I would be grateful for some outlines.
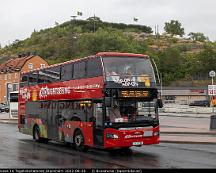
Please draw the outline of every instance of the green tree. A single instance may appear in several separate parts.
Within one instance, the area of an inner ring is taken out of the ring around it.
[[[182,57],[180,50],[174,47],[173,48],[169,48],[163,51],[160,51],[157,56],[160,58],[157,60],[156,60],[159,65],[159,70],[161,74],[162,72],[164,84],[168,85],[171,82],[185,77],[184,65],[185,61],[183,55]]]
[[[86,20],[88,21],[86,25],[85,24],[85,29],[89,30],[93,32],[97,31],[97,30],[101,24],[102,22],[99,17],[95,16],[91,17],[90,17]]]
[[[196,60],[196,67],[194,72],[196,73],[194,74],[199,74],[199,76],[207,77],[208,76],[208,72],[212,70],[216,71],[216,65],[215,67],[216,61],[216,49],[214,45],[212,44],[207,44],[204,46],[204,50],[197,55]]]
[[[180,22],[176,20],[171,20],[170,22],[166,22],[165,25],[164,29],[166,33],[171,34],[171,36],[178,35],[181,37],[184,35],[184,28],[182,27]]]
[[[199,32],[195,33],[193,32],[191,32],[187,35],[189,36],[191,40],[196,41],[198,41],[203,42],[208,40],[208,39],[204,34]]]

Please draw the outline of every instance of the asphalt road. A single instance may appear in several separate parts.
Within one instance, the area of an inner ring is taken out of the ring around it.
[[[130,154],[116,152],[112,153],[100,150],[92,149],[85,153],[76,151],[69,147],[54,143],[43,144],[34,142],[31,136],[18,133],[17,125],[11,124],[0,124],[0,141],[1,139],[0,148],[0,168],[115,168],[186,168],[216,168],[216,145],[181,144],[171,144],[163,143],[153,146],[133,147]]]

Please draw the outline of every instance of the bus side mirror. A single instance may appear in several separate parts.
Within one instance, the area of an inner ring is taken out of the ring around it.
[[[112,98],[110,97],[105,97],[105,106],[107,107],[111,107],[112,105]]]
[[[162,99],[157,99],[157,103],[159,108],[163,108],[163,104]]]

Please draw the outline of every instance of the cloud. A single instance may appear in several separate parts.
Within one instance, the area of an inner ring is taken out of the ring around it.
[[[163,32],[164,23],[173,19],[175,20],[179,20],[187,33],[192,32],[202,32],[212,40],[216,40],[215,29],[216,31],[216,23],[214,22],[216,17],[216,1],[212,0],[168,0],[111,0],[107,1],[103,0],[39,0],[1,0],[0,5],[0,43],[4,45],[16,39],[24,39],[30,36],[31,32],[35,29],[38,30],[54,26],[55,22],[56,21],[60,23],[70,20],[72,15],[76,15],[78,11],[82,11],[84,15],[78,18],[85,19],[94,15],[99,16],[103,21],[125,23],[134,23],[133,19],[134,17],[138,18],[137,24],[151,26],[153,30],[155,25],[159,25],[160,32]]]

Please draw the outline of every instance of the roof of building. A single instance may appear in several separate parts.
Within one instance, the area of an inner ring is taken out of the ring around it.
[[[17,71],[20,71],[26,62],[27,61],[32,58],[38,55],[28,55],[26,56],[19,56],[15,58],[9,60],[4,63],[0,64],[0,71],[1,73],[5,73]]]

